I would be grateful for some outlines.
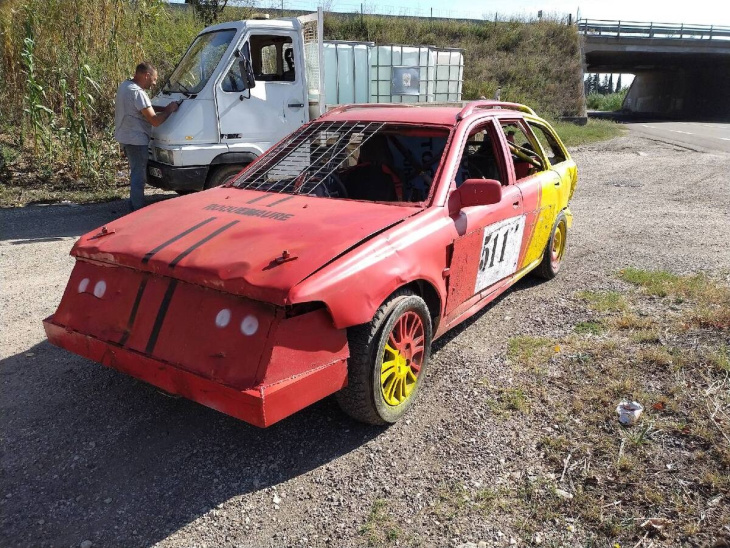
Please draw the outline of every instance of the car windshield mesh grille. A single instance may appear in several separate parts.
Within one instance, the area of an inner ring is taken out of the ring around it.
[[[309,125],[277,145],[263,158],[250,168],[242,173],[233,183],[236,188],[295,194],[320,194],[322,185],[332,176],[335,171],[353,163],[361,146],[373,137],[386,125],[382,122],[363,123],[343,122],[322,122]]]

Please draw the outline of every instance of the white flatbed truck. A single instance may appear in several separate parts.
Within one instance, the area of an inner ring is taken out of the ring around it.
[[[161,107],[174,100],[180,102],[180,109],[163,124],[153,129],[148,168],[148,184],[184,193],[213,187],[224,183],[271,146],[303,124],[321,115],[329,106],[344,103],[440,102],[461,100],[463,57],[461,50],[426,46],[377,46],[370,42],[323,41],[322,36],[322,11],[298,18],[245,20],[218,24],[205,29],[199,33],[152,103]]]

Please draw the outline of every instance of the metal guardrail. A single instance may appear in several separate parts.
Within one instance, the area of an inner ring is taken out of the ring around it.
[[[710,25],[695,25],[664,23],[625,21],[618,21],[582,19],[578,21],[579,32],[588,36],[596,36],[636,38],[703,40],[730,40],[730,27]]]

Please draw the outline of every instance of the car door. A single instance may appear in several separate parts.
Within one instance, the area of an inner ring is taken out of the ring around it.
[[[252,32],[247,38],[250,55],[254,73],[255,87],[242,92],[239,57],[235,57],[216,87],[221,139],[224,143],[247,142],[263,143],[265,148],[292,132],[306,122],[306,107],[303,71],[288,65],[301,56],[286,54],[291,50],[295,53],[301,49],[299,35],[293,31],[265,32],[267,33]]]
[[[535,121],[527,120],[528,125],[539,142],[552,170],[556,172],[562,181],[558,193],[558,203],[561,208],[566,206],[572,194],[577,183],[577,166],[551,128],[545,124]]]
[[[541,258],[549,239],[557,213],[558,195],[561,185],[561,177],[550,166],[538,142],[523,119],[500,119],[500,129],[509,149],[508,164],[514,175],[515,184],[522,195],[525,218],[525,237],[519,260],[518,271],[534,266]]]
[[[492,121],[476,126],[468,132],[462,148],[459,166],[453,184],[457,188],[469,178],[496,179],[502,183],[502,198],[499,204],[464,207],[451,215],[459,235],[452,244],[452,254],[449,270],[446,310],[447,323],[457,318],[465,311],[501,287],[500,283],[515,272],[524,234],[525,224],[521,193],[511,180],[504,158],[504,145]]]

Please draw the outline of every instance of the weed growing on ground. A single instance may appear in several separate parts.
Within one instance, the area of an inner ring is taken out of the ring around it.
[[[391,546],[397,540],[403,536],[403,532],[392,519],[388,511],[388,502],[384,499],[376,499],[373,503],[369,514],[364,525],[360,527],[359,531],[361,535],[365,536],[368,546]]]
[[[529,367],[533,367],[549,359],[556,352],[554,342],[550,339],[542,337],[524,336],[517,336],[509,339],[508,356],[515,364]]]
[[[510,388],[508,389],[502,389],[499,395],[499,402],[503,408],[509,411],[517,411],[523,413],[529,412],[529,401],[524,391],[519,388]]]
[[[574,329],[575,333],[580,334],[586,334],[599,335],[604,332],[606,328],[601,322],[593,321],[582,321],[575,324]]]
[[[577,297],[587,302],[592,310],[599,312],[622,312],[628,310],[628,303],[625,298],[621,293],[614,291],[581,291],[577,293]]]

